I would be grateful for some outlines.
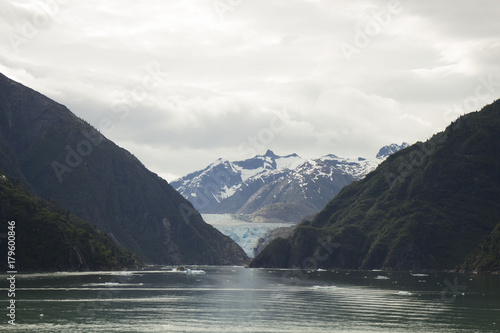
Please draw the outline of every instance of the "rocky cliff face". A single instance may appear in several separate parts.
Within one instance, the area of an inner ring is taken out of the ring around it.
[[[493,230],[497,226],[500,209],[500,100],[478,112],[468,114],[455,121],[443,132],[437,134],[425,143],[418,143],[389,157],[364,179],[346,186],[322,211],[313,218],[300,224],[289,238],[272,242],[250,265],[256,267],[310,267],[362,269],[384,268],[389,269],[458,269],[466,259]],[[494,232],[483,248],[489,254],[496,245]],[[276,262],[281,257],[284,262]]]
[[[131,154],[108,140],[90,125],[78,118],[65,107],[30,89],[0,74],[0,167],[9,175],[20,180],[31,190],[42,198],[50,198],[60,202],[63,207],[81,218],[91,222],[122,246],[136,253],[148,263],[167,264],[242,264],[248,260],[243,250],[231,240],[206,223],[190,203],[175,191],[167,182],[145,168],[143,164]]]

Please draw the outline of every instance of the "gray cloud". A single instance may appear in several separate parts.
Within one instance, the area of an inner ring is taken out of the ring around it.
[[[0,71],[66,105],[75,113],[102,130],[105,135],[131,151],[154,171],[170,179],[201,168],[217,158],[245,158],[271,147],[280,155],[295,152],[307,158],[331,153],[348,156],[372,156],[380,146],[394,142],[424,140],[445,127],[455,116],[491,102],[500,96],[500,39],[499,32],[500,3],[484,0],[474,2],[443,0],[425,3],[409,0],[395,0],[399,10],[391,12],[391,1],[258,0],[233,2],[233,8],[221,17],[210,0],[176,1],[84,1],[54,0],[49,11],[38,2],[15,0],[1,3]],[[476,90],[491,75],[494,85],[476,101],[472,99]],[[351,45],[352,55],[346,56],[345,45]],[[150,81],[152,72],[156,72],[156,81]]]

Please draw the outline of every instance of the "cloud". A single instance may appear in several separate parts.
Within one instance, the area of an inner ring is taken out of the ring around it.
[[[76,114],[98,127],[110,138],[131,151],[154,171],[170,179],[201,168],[218,157],[245,158],[271,147],[280,155],[295,152],[307,158],[331,153],[348,156],[372,156],[383,145],[395,142],[424,140],[451,122],[452,115],[473,111],[463,103],[490,74],[500,81],[500,39],[498,35],[500,4],[487,0],[473,2],[444,0],[424,3],[410,0],[388,1],[258,0],[233,2],[222,17],[211,0],[175,1],[154,0],[143,2],[129,0],[85,1],[53,0],[52,13],[44,4],[23,0],[0,3],[0,27],[3,31],[0,41],[0,71],[66,105]],[[341,48],[344,43],[357,49],[348,60]],[[148,81],[153,67],[160,74],[156,85]],[[479,101],[485,104],[500,96],[500,86],[489,97]],[[400,10],[389,13],[391,3],[400,3]]]

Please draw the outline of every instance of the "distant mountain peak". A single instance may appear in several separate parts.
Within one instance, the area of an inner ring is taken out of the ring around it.
[[[279,157],[272,151],[273,150],[268,149],[265,154],[264,156],[275,158]]]
[[[171,182],[171,185],[187,199],[191,201],[198,210],[203,213],[210,213],[251,214],[270,205],[279,205],[283,207],[294,204],[295,218],[299,219],[318,211],[339,192],[342,187],[355,180],[359,180],[374,169],[381,162],[383,158],[342,158],[332,154],[320,158],[310,159],[304,159],[295,153],[284,156],[277,155],[269,148],[264,155],[257,155],[249,159],[238,161],[229,161],[220,159],[201,171],[193,173]],[[392,145],[386,147],[386,154],[399,150],[400,145]],[[303,213],[299,214],[297,208],[301,205]]]
[[[296,158],[300,158],[300,156],[298,154],[294,153],[287,155],[284,156],[278,155],[273,151],[271,149],[267,149],[266,153],[263,155],[257,155],[254,157],[252,158],[267,157],[268,157],[274,160],[278,159],[296,157]]]
[[[380,149],[376,156],[377,159],[384,159],[388,157],[390,155],[398,151],[408,147],[410,146],[408,143],[404,142],[400,145],[394,143],[389,145],[384,146]]]
[[[226,160],[222,158],[219,158],[213,162],[209,165],[210,168],[210,166],[214,167],[212,166],[222,165],[228,163],[228,160]]]

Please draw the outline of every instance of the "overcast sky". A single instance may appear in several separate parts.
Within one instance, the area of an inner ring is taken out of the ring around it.
[[[381,146],[392,143],[423,141],[444,128],[460,114],[476,110],[500,97],[500,1],[486,0],[383,1],[297,0],[86,0],[0,1],[0,72],[58,101],[102,131],[107,137],[133,153],[151,170],[170,180],[201,168],[220,157],[233,160],[264,153],[268,147],[280,155],[295,153],[307,158],[333,154],[348,157],[373,157]]]

